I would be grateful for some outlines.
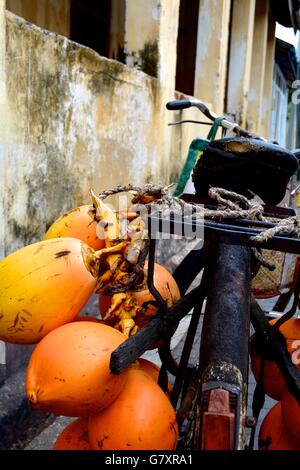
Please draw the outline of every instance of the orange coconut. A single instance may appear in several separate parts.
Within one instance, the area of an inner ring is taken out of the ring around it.
[[[280,402],[272,407],[264,419],[260,428],[258,441],[259,449],[262,450],[300,450],[300,441],[298,437],[298,444],[293,439],[287,428],[282,415],[281,404]]]
[[[75,322],[82,321],[86,321],[98,323],[105,323],[102,320],[98,319],[95,317],[87,315],[78,315],[74,320]]]
[[[160,369],[157,365],[150,361],[142,358],[139,358],[136,362],[133,367],[135,367],[149,374],[152,378],[157,384],[159,377]],[[172,390],[172,386],[170,382],[168,382],[168,386],[167,395],[170,396]]]
[[[96,250],[100,250],[104,247],[105,243],[103,231],[97,221],[93,219],[90,212],[94,207],[90,205],[84,205],[71,210],[60,217],[52,224],[44,236],[45,240],[54,238],[69,237],[78,238]]]
[[[119,375],[111,375],[109,365],[111,353],[125,340],[124,336],[116,330],[106,325],[88,321],[68,323],[56,329],[43,338],[32,353],[27,372],[26,383],[26,394],[32,406],[39,410],[53,413],[57,415],[72,416],[83,416],[100,411],[113,402],[122,390],[127,378],[127,370]]]
[[[154,269],[154,285],[163,298],[167,303],[170,308],[174,303],[180,299],[180,292],[176,282],[170,272],[166,268],[162,266],[155,262]],[[143,303],[150,301],[154,299],[147,287],[144,289],[136,291],[134,295],[139,305],[143,305]],[[149,305],[145,313],[142,317],[138,319],[138,326],[141,328],[144,324],[148,323],[148,318],[154,315],[157,309],[153,306]],[[148,263],[145,263],[145,267],[146,279],[147,277],[147,271]]]
[[[281,406],[282,404],[282,413],[284,421],[289,432],[293,437],[299,444],[298,448],[300,451],[300,432],[299,434],[300,426],[300,406],[295,398],[291,394],[287,388],[286,388],[282,395]]]
[[[92,449],[98,450],[173,450],[177,447],[178,429],[175,412],[166,396],[160,388],[147,373],[133,368],[128,370],[128,379],[124,388],[118,398],[107,408],[100,413],[89,418],[88,433],[89,431],[89,441]]]
[[[132,313],[131,315],[134,320],[136,327],[141,328],[147,324],[150,318],[154,316],[157,310],[154,306],[150,304],[144,309],[142,309],[144,303],[155,300],[154,298],[147,288],[147,262],[144,267],[145,275],[145,280],[142,287],[136,290],[129,291],[125,293],[127,297],[119,309],[125,304],[130,305],[130,310],[125,305],[125,310],[128,314],[132,309]],[[171,307],[174,303],[180,299],[180,294],[179,289],[173,277],[166,268],[156,263],[155,262],[154,273],[154,285],[161,295],[163,299],[167,301],[168,307]],[[110,317],[106,318],[107,313],[112,304],[112,297],[100,294],[99,299],[99,305],[100,313],[107,323],[116,327],[118,327],[118,313],[114,312]],[[155,344],[151,348],[158,347],[159,344]]]
[[[283,392],[286,388],[286,384],[278,367],[274,361],[266,360],[264,368],[264,385],[266,394],[276,400],[280,400]],[[280,328],[280,332],[284,335],[289,353],[294,357],[293,353],[295,353],[300,346],[297,342],[300,338],[300,319],[296,319],[292,318],[284,323]],[[251,368],[256,380],[258,380],[259,374],[261,357],[255,352],[255,341],[253,336],[252,338],[250,350],[251,358]],[[269,322],[273,324],[277,321],[274,319]]]
[[[89,443],[88,436],[88,418],[80,418],[75,421],[69,424],[61,433],[58,437],[53,447],[53,450],[91,450]]]
[[[76,317],[95,289],[96,279],[92,274],[90,263],[94,255],[94,250],[80,240],[73,238],[57,238],[36,243],[25,247],[11,254],[0,261],[0,339],[7,342],[28,344],[37,342],[49,332],[63,324],[71,321]]]

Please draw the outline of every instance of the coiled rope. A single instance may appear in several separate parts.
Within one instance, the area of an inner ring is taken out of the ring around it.
[[[217,202],[219,208],[215,209],[205,208],[198,204],[186,202],[179,198],[168,195],[168,190],[172,185],[165,187],[159,185],[147,184],[141,187],[129,184],[127,185],[120,185],[103,191],[99,196],[102,199],[121,192],[129,192],[133,194],[132,204],[142,203],[145,197],[153,197],[152,201],[144,204],[148,206],[155,205],[160,207],[160,211],[171,211],[175,214],[187,209],[192,213],[187,217],[193,217],[194,219],[221,220],[246,218],[250,220],[256,220],[268,222],[272,221],[275,225],[274,227],[264,230],[250,239],[258,246],[278,235],[287,234],[300,238],[300,222],[299,217],[295,216],[281,220],[269,218],[263,216],[264,209],[263,205],[258,202],[249,200],[242,195],[222,188],[218,188],[214,187],[209,189],[208,194],[211,199]],[[271,270],[275,269],[274,265],[265,259],[257,249],[253,247],[253,253],[260,263]]]

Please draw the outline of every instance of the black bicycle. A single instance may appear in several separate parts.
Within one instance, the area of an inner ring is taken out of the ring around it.
[[[176,377],[170,400],[177,412],[180,434],[178,449],[220,449],[225,450],[253,448],[255,425],[264,401],[263,373],[261,373],[254,395],[252,417],[247,416],[250,323],[254,328],[263,356],[273,359],[278,366],[290,391],[300,404],[300,373],[288,353],[285,340],[278,327],[295,314],[299,297],[300,283],[298,278],[293,286],[294,301],[292,306],[272,327],[268,320],[268,312],[263,311],[251,292],[251,281],[263,261],[257,250],[259,248],[300,255],[300,241],[295,230],[287,234],[284,229],[257,244],[257,236],[280,225],[296,223],[294,210],[276,206],[284,197],[289,179],[298,169],[298,160],[292,153],[255,135],[224,119],[220,119],[220,125],[226,129],[233,129],[240,137],[218,139],[208,144],[194,168],[193,177],[196,195],[182,194],[180,200],[194,208],[195,216],[177,218],[171,213],[163,224],[160,212],[148,214],[149,234],[148,286],[158,308],[158,313],[147,325],[127,340],[111,355],[111,372],[118,374],[143,354],[147,348],[159,340],[164,339],[164,344],[159,350],[162,365],[159,377],[159,385],[165,390],[167,386],[169,373]],[[153,282],[153,277],[157,234],[166,231],[170,234],[192,232],[204,234],[204,244],[199,240],[199,249],[190,251],[173,273],[182,295],[181,300],[168,309]],[[179,363],[174,360],[170,348],[172,333],[179,321],[192,310],[192,314]],[[181,109],[195,106],[212,120],[218,119],[201,101],[174,101],[167,104],[169,110]],[[201,316],[203,321],[198,363],[190,364],[190,357]],[[256,207],[250,202],[255,193],[265,202],[258,218],[246,216]],[[223,211],[222,200],[229,199],[228,208],[241,214],[237,217],[218,218],[218,211]],[[212,187],[219,187],[219,201],[209,196]],[[194,289],[188,290],[201,271],[203,271],[200,283]],[[200,204],[204,211],[204,221],[196,217]],[[246,434],[247,427],[252,428],[251,438],[247,443]],[[277,308],[286,307],[286,298],[277,304]],[[240,196],[237,201],[231,199],[233,193]],[[210,213],[216,213],[214,218],[205,217]],[[206,305],[203,313],[203,306],[206,298]]]

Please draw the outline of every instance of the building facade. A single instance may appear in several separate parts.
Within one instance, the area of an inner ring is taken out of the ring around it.
[[[99,191],[111,186],[133,182],[138,185],[148,181],[166,183],[175,181],[186,156],[190,141],[198,135],[207,135],[208,127],[199,125],[167,126],[170,121],[187,118],[204,120],[194,109],[170,114],[164,104],[171,99],[192,96],[202,100],[218,114],[229,116],[240,124],[268,138],[270,134],[275,53],[275,21],[298,28],[298,3],[285,1],[259,0],[103,0],[99,2],[88,0],[0,0],[0,258],[26,244],[39,240],[47,228],[62,212],[89,201],[89,187]],[[5,374],[19,365],[19,359],[9,360],[15,353],[2,348],[0,363],[8,365]],[[285,119],[286,108],[280,110],[280,119]]]

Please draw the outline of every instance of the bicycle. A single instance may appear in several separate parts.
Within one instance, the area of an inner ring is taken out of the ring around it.
[[[163,224],[159,213],[148,214],[149,232],[148,287],[154,298],[159,311],[148,324],[127,340],[112,354],[110,366],[112,373],[119,373],[137,359],[152,345],[162,339],[166,341],[158,350],[162,364],[159,377],[159,385],[166,391],[168,380],[168,372],[176,377],[171,396],[171,402],[176,410],[180,431],[178,449],[201,449],[228,450],[253,448],[255,425],[264,400],[263,368],[254,394],[253,407],[253,417],[247,417],[247,395],[249,360],[250,320],[255,330],[263,351],[263,357],[272,357],[278,366],[290,390],[300,405],[300,373],[292,362],[283,336],[278,329],[281,324],[295,314],[300,292],[300,282],[298,278],[293,287],[294,299],[291,309],[280,317],[275,326],[269,324],[267,315],[261,308],[251,293],[251,278],[259,268],[261,258],[256,259],[250,251],[257,246],[253,238],[259,235],[262,230],[274,229],[275,223],[264,218],[278,219],[284,222],[295,214],[292,209],[265,205],[260,221],[243,217],[236,219],[226,217],[226,222],[204,219],[204,234],[205,242],[202,248],[190,252],[175,270],[173,275],[179,287],[182,297],[173,307],[168,308],[153,284],[156,241],[155,234],[167,230],[169,234],[184,232],[187,227],[195,230],[200,222],[192,218],[175,219],[171,214],[168,220],[168,228]],[[237,180],[234,173],[230,182],[220,175],[210,174],[209,164],[202,180],[203,186],[197,195],[183,194],[180,199],[188,203],[204,205],[204,209],[216,211],[218,206],[207,194],[208,184],[216,180],[222,183],[226,193],[238,189],[245,193],[240,202],[247,205],[248,189],[243,186],[245,179],[243,175]],[[269,159],[273,147],[263,139],[212,113],[201,101],[174,101],[167,104],[167,108],[171,110],[188,108],[194,105],[211,120],[218,120],[221,126],[246,137],[245,141],[261,147]],[[193,309],[179,365],[173,358],[169,347],[174,326]],[[300,238],[283,233],[266,240],[261,246],[266,250],[270,249],[300,255]],[[198,364],[188,364],[205,298],[206,304],[204,313]],[[190,286],[202,269],[203,275],[199,285],[187,293]],[[286,189],[287,179],[279,174],[281,196]],[[246,427],[252,428],[250,443],[246,442]],[[287,307],[287,296],[277,303],[277,307]],[[233,161],[238,161],[238,152],[233,153]],[[290,152],[283,152],[287,159]],[[273,199],[270,195],[264,199]]]

